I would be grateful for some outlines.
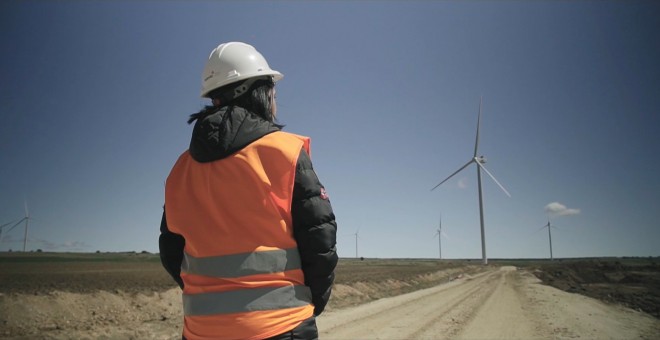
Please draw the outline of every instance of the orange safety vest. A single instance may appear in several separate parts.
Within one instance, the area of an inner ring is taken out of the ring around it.
[[[302,147],[310,152],[310,138],[278,131],[266,135],[226,158],[214,162],[202,163],[195,161],[187,150],[182,154],[174,166],[166,182],[165,211],[169,230],[185,237],[184,257],[181,269],[183,283],[184,335],[187,339],[263,339],[289,331],[314,314],[310,288],[305,286],[300,257],[293,234],[291,207],[297,160]]]

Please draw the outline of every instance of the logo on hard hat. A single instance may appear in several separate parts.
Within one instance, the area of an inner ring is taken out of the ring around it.
[[[204,81],[208,81],[210,79],[214,76],[215,72],[214,70],[211,70],[211,72],[205,79],[204,77]]]

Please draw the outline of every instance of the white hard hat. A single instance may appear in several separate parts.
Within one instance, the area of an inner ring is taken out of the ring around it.
[[[279,72],[271,69],[263,56],[251,45],[240,42],[228,42],[219,45],[210,54],[202,75],[202,84],[201,97],[207,97],[210,92],[216,89],[226,85],[250,78],[270,76],[276,81],[282,79],[283,75]]]

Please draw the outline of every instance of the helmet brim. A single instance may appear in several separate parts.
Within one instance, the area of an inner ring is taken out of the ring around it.
[[[278,71],[272,69],[267,72],[260,72],[249,74],[241,75],[233,79],[229,82],[225,81],[227,80],[220,81],[213,85],[207,84],[208,90],[201,92],[200,97],[204,98],[208,98],[208,94],[221,87],[230,85],[239,82],[243,81],[250,78],[269,76],[273,77],[273,82],[277,82],[282,79],[284,75]]]

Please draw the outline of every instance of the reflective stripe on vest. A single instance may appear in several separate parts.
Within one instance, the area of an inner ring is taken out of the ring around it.
[[[219,256],[198,258],[184,252],[184,259],[181,267],[182,271],[191,274],[214,277],[229,278],[234,278],[251,275],[276,273],[301,268],[301,263],[298,248],[292,248],[288,249],[283,249],[237,254]]]
[[[282,287],[270,287],[222,292],[213,292],[198,294],[183,294],[184,315],[189,316],[194,316],[235,313],[266,310],[272,310],[304,306],[310,304],[311,300],[311,290],[306,286],[286,286]]]

